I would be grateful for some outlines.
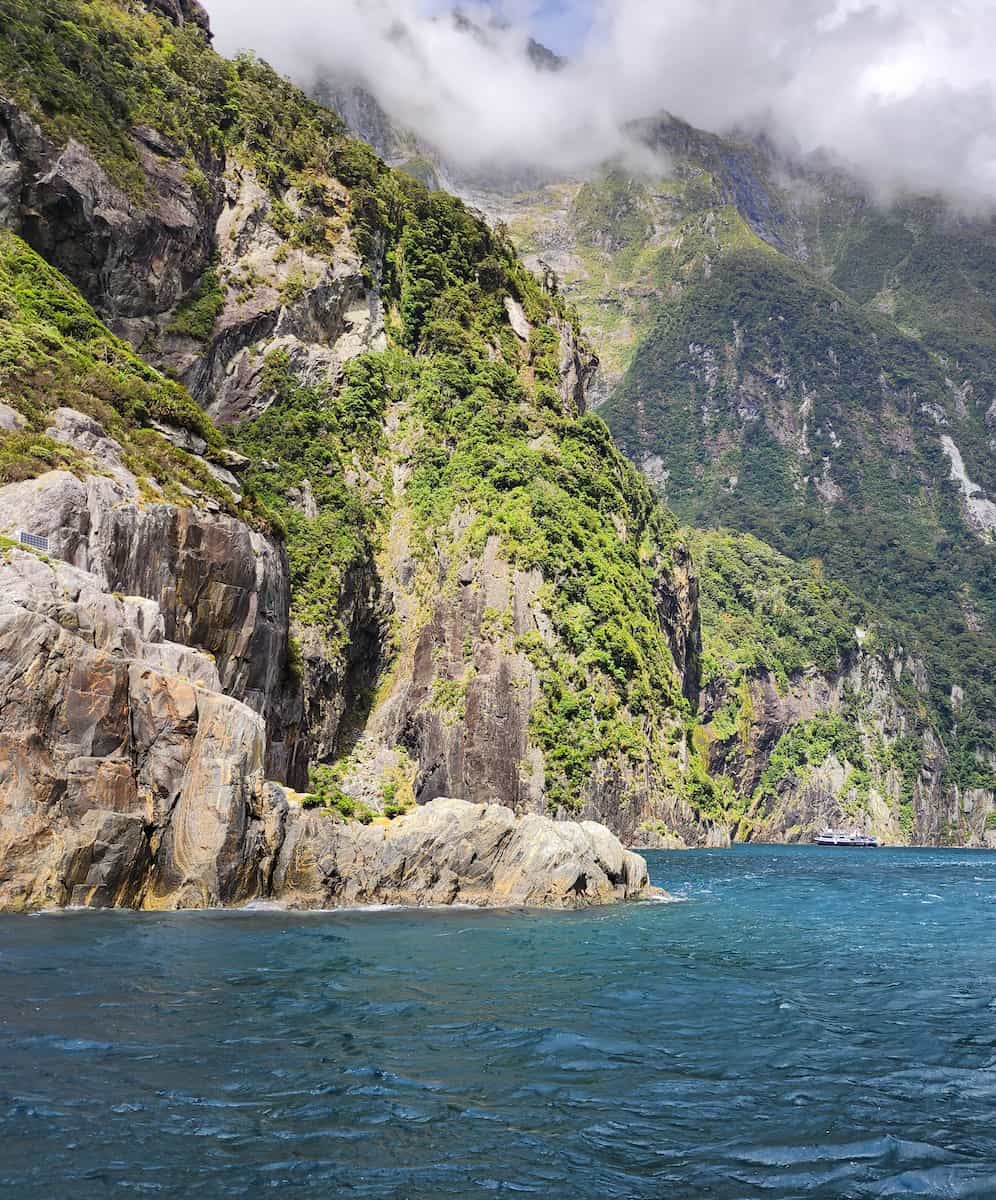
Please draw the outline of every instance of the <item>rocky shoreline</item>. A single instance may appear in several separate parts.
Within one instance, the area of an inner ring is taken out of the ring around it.
[[[439,797],[390,822],[385,817],[368,826],[317,810],[305,810],[284,787],[266,781],[266,722],[249,704],[224,693],[214,657],[168,639],[163,609],[151,600],[108,592],[97,575],[11,546],[0,560],[0,911],[67,906],[179,909],[279,900],[297,909],[369,904],[583,907],[650,895],[646,864],[600,824],[555,821],[535,813],[518,816],[508,807]]]
[[[386,906],[577,909],[665,895],[650,885],[645,859],[627,850],[605,827],[592,823],[557,822],[532,814],[520,818],[501,805],[477,805],[455,799],[439,798],[398,819],[364,826],[289,803],[281,787],[266,785],[262,818],[236,821],[247,833],[227,828],[222,843],[196,866],[176,848],[198,840],[182,828],[165,830],[155,855],[132,823],[105,813],[100,821],[89,821],[52,847],[56,853],[33,878],[9,872],[7,859],[0,863],[0,911],[121,907],[152,911],[232,907],[267,901],[289,910],[321,910]],[[196,811],[210,812],[210,796],[204,796]]]

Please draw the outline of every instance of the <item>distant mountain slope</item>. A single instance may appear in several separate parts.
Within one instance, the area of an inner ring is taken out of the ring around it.
[[[990,221],[968,222],[927,203],[880,212],[833,176],[793,176],[757,148],[719,150],[706,138],[698,160],[723,172],[703,191],[706,174],[694,178],[682,198],[697,195],[652,261],[656,298],[626,374],[603,411],[623,448],[658,484],[682,519],[697,524],[723,524],[755,533],[798,560],[818,559],[829,576],[845,581],[921,648],[928,664],[932,699],[967,785],[993,782],[996,639],[996,454],[996,334],[992,302],[996,229]],[[699,142],[683,130],[681,152],[689,156]]]

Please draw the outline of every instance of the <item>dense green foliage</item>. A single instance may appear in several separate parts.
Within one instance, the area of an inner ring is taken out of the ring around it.
[[[521,646],[541,671],[544,697],[533,718],[533,735],[546,752],[550,803],[575,808],[596,760],[660,755],[652,740],[680,701],[672,661],[655,614],[648,563],[663,567],[675,530],[632,468],[618,454],[602,421],[568,412],[558,390],[559,335],[544,322],[567,319],[520,266],[511,247],[453,199],[403,180],[395,194],[394,239],[384,242],[386,296],[397,301],[396,349],[352,362],[342,390],[302,388],[284,358],[274,354],[266,367],[274,401],[265,414],[238,431],[238,446],[257,463],[248,480],[286,526],[297,617],[334,638],[343,572],[373,555],[382,512],[389,452],[381,433],[387,407],[395,406],[414,445],[405,497],[425,561],[434,559],[433,546],[446,543],[453,513],[469,514],[459,549],[446,552],[451,562],[482,551],[489,537],[498,536],[504,553],[519,568],[539,570],[546,583],[541,597],[559,637],[553,645],[527,639]],[[527,346],[519,342],[508,324],[504,300],[510,294],[537,325]],[[432,700],[440,710],[459,716],[461,681],[440,681]],[[319,515],[307,516],[289,496],[308,479]],[[346,478],[359,468],[367,482],[361,487]],[[613,523],[614,517],[627,530],[621,539]]]
[[[262,416],[231,432],[235,445],[253,461],[245,481],[279,523],[286,540],[291,573],[293,612],[302,624],[319,629],[331,645],[343,639],[340,609],[343,581],[348,569],[369,562],[380,520],[369,495],[346,480],[357,455],[372,468],[382,447],[381,419],[388,400],[391,359],[368,356],[350,363],[344,386],[336,393],[329,387],[301,386],[290,368],[286,352],[274,351],[266,362],[266,386],[274,399]],[[303,487],[308,486],[315,512],[303,503]]]
[[[209,51],[205,33],[192,22],[176,29],[139,4],[105,0],[50,0],[27,6],[18,0],[0,0],[0,75],[12,99],[25,106],[58,141],[74,137],[88,146],[122,187],[140,198],[146,186],[129,130],[147,124],[175,143],[186,159],[192,183],[205,185],[204,168],[222,157],[229,147],[242,146],[274,180],[329,152],[326,140],[342,133],[341,123],[332,113],[307,103],[301,93],[263,64],[247,56],[232,63]]]
[[[643,189],[619,167],[605,172],[603,177],[585,182],[575,199],[572,217],[578,238],[584,244],[598,247],[610,253],[628,255],[629,259],[643,247],[651,232],[652,222],[645,209]]]
[[[870,783],[869,766],[858,730],[841,715],[831,715],[797,723],[780,739],[774,748],[755,795],[755,803],[763,806],[767,800],[777,796],[779,787],[787,778],[802,781],[810,768],[823,766],[832,755],[843,765],[852,768],[848,783],[854,790],[866,794]]]
[[[367,805],[355,800],[344,792],[341,787],[341,769],[336,766],[322,765],[311,768],[310,776],[311,791],[305,798],[302,805],[306,810],[319,809],[347,820],[355,820],[362,824],[370,824],[377,814]]]
[[[218,272],[213,269],[207,271],[191,294],[178,308],[174,319],[168,331],[173,334],[184,335],[205,343],[210,339],[214,326],[224,307],[224,296]]]
[[[858,650],[857,631],[863,627],[868,647],[869,612],[843,585],[829,580],[813,565],[799,565],[750,535],[735,535],[727,532],[691,531],[689,537],[700,579],[700,603],[703,634],[703,684],[720,677],[735,686],[744,675],[760,670],[770,672],[784,688],[791,674],[814,666],[827,673],[834,673]]]
[[[720,256],[698,256],[692,239],[673,252],[676,258],[691,255],[691,270],[669,266],[683,277],[681,293],[664,309],[606,415],[624,447],[636,457],[658,453],[669,472],[666,495],[681,517],[694,524],[722,524],[757,534],[795,560],[818,560],[827,579],[843,581],[927,658],[933,713],[950,734],[975,745],[993,744],[990,714],[996,710],[996,551],[966,527],[930,404],[950,430],[975,479],[985,482],[990,461],[981,414],[957,411],[947,379],[952,366],[876,311],[868,311],[759,241],[745,246],[743,229]],[[949,703],[953,684],[966,688],[969,703],[957,722]]]
[[[106,328],[72,285],[13,234],[0,232],[0,400],[17,410],[26,421],[23,431],[0,435],[0,483],[29,478],[57,466],[84,472],[88,467],[82,455],[43,433],[50,413],[62,405],[92,416],[123,447],[124,461],[144,487],[155,481],[153,494],[181,500],[183,487],[208,497],[231,512],[237,508],[230,492],[216,481],[201,460],[177,448],[147,425],[156,420],[194,433],[206,441],[209,455],[220,449],[223,439],[183,387],[148,366]]]
[[[753,685],[761,674],[769,674],[784,695],[815,667],[832,682],[859,661],[860,653],[898,653],[901,642],[894,629],[873,619],[872,611],[839,583],[826,579],[817,563],[798,564],[751,536],[720,531],[692,531],[689,536],[700,578],[703,646],[703,685],[721,704],[707,713],[695,736],[705,750],[715,744],[721,763],[730,755],[728,769],[738,769],[742,752],[753,752],[757,721],[765,721],[764,712],[756,712]],[[763,772],[751,796],[741,789],[736,810],[744,819],[740,832],[744,836],[779,803],[783,788],[802,791],[813,772],[835,757],[848,773],[837,797],[843,812],[856,817],[866,808],[873,786],[885,797],[888,771],[895,769],[900,787],[894,803],[901,830],[910,837],[913,826],[913,790],[919,777],[924,748],[920,698],[905,679],[898,684],[916,731],[885,741],[869,696],[844,688],[840,711],[790,726],[768,753]]]
[[[464,536],[467,552],[480,554],[489,536],[497,535],[512,562],[525,570],[538,569],[547,583],[542,597],[559,638],[550,645],[536,634],[518,643],[541,672],[544,700],[534,716],[533,734],[546,752],[548,794],[554,803],[573,807],[596,759],[628,755],[640,761],[649,752],[644,720],[657,729],[680,700],[673,665],[658,624],[644,561],[665,549],[675,534],[636,475],[616,454],[604,424],[596,416],[578,420],[547,405],[532,405],[521,381],[509,367],[489,361],[484,345],[460,359],[442,355],[418,362],[414,397],[424,430],[408,495],[423,529],[441,531],[455,510],[475,515]],[[613,516],[622,520],[628,534],[621,539],[613,524]]]

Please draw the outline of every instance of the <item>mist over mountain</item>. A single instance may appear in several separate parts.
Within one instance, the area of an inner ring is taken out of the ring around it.
[[[856,173],[885,200],[900,192],[939,192],[967,208],[989,208],[996,193],[996,95],[991,48],[996,42],[996,8],[985,0],[940,5],[924,0],[769,0],[748,6],[729,0],[698,4],[683,0],[651,5],[632,0],[561,6],[565,38],[581,40],[560,71],[539,70],[528,43],[534,32],[552,28],[549,4],[464,5],[460,20],[415,0],[289,0],[277,9],[258,0],[217,0],[212,15],[222,50],[256,49],[306,87],[328,74],[370,89],[390,116],[437,149],[446,160],[463,169],[585,171],[611,158],[638,155],[630,123],[666,111],[712,132],[761,129],[796,156],[825,152]]]

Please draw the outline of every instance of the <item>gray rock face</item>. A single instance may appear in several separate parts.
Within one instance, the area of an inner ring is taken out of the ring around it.
[[[260,715],[217,690],[215,667],[208,656],[163,640],[164,615],[152,601],[108,595],[95,577],[64,564],[51,565],[16,549],[0,561],[0,907],[16,909],[67,903],[103,906],[166,903],[176,906],[227,902],[258,891],[258,850],[253,835],[262,797],[265,727]]]
[[[919,727],[915,712],[896,685],[903,681],[921,692],[925,687],[921,662],[901,656],[890,658],[861,651],[834,673],[811,670],[794,674],[785,688],[770,673],[758,672],[747,680],[749,721],[730,739],[710,743],[709,767],[734,779],[741,794],[752,796],[781,738],[797,724],[839,715],[853,725],[872,775],[867,795],[860,799],[852,787],[850,764],[831,754],[823,763],[789,771],[761,808],[751,814],[750,836],[758,841],[806,840],[826,825],[858,828],[889,843],[943,844],[950,830],[957,828],[966,845],[983,845],[989,793],[981,793],[979,802],[965,809],[958,791],[945,783],[946,752],[932,730]],[[895,765],[888,765],[898,738],[918,743],[919,772],[914,780],[905,780]],[[702,694],[702,710],[707,717],[718,711],[729,698],[727,684],[717,680]],[[908,787],[909,828],[900,827],[900,804]],[[854,696],[861,696],[860,719],[850,706]]]
[[[570,324],[566,322],[560,322],[560,392],[566,411],[573,415],[582,415],[588,409],[588,399],[598,375],[600,364],[598,358],[582,348]]]
[[[172,359],[164,343],[163,360],[180,372],[191,391],[222,425],[257,417],[272,400],[263,383],[266,357],[276,351],[285,354],[295,378],[305,385],[334,384],[341,378],[344,364],[364,351],[384,348],[383,320],[378,296],[365,282],[360,258],[346,243],[336,248],[330,260],[291,245],[274,227],[273,199],[249,167],[231,161],[222,182],[224,197],[215,232],[221,276],[229,281],[223,309],[208,347],[196,346],[186,356],[183,346]],[[300,206],[300,199],[291,188],[283,201],[292,212]],[[252,286],[237,286],[237,280],[253,280]]]
[[[23,416],[18,412],[7,404],[0,402],[0,432],[11,433],[17,432],[26,426],[26,422]]]
[[[516,906],[575,908],[650,897],[651,892],[645,860],[626,850],[606,828],[590,823],[559,823],[532,813],[519,819],[506,806],[475,804],[450,798],[440,798],[385,826],[342,825],[322,816],[293,816],[274,874],[274,893],[293,906],[312,907],[365,904]]]
[[[699,609],[699,584],[688,548],[682,545],[674,550],[675,560],[669,569],[658,569],[655,583],[655,601],[661,626],[665,632],[682,684],[682,693],[697,707],[701,681],[702,636]]]
[[[14,105],[0,96],[0,221],[19,234],[75,283],[113,328],[141,342],[141,331],[154,322],[154,315],[169,312],[200,278],[213,252],[212,236],[218,198],[198,198],[187,181],[187,169],[177,149],[153,130],[132,130],[133,143],[146,180],[147,201],[140,205],[121,191],[85,147],[72,139],[63,149],[56,146]],[[128,325],[137,320],[139,328]]]
[[[279,786],[264,786],[265,723],[256,712],[218,690],[218,675],[211,657],[164,639],[165,616],[154,601],[108,594],[95,575],[18,550],[8,550],[0,561],[0,906],[16,910],[59,905],[187,908],[281,897],[300,907],[372,902],[579,905],[633,898],[647,893],[646,866],[598,827],[561,826],[541,817],[516,818],[508,809],[441,800],[385,828],[337,824],[331,817],[292,810]]]
[[[188,22],[198,25],[206,32],[210,33],[208,14],[198,0],[145,0],[149,7],[165,15],[176,24],[181,26]]]
[[[0,534],[14,537],[19,529],[47,537],[53,556],[93,576],[97,589],[150,599],[160,606],[164,639],[210,654],[215,664],[221,690],[268,718],[270,777],[293,778],[302,713],[287,675],[290,592],[286,557],[280,544],[227,514],[146,499],[120,457],[120,446],[93,420],[67,408],[56,411],[52,435],[91,455],[104,474],[80,478],[61,470],[0,488]]]
[[[376,732],[385,743],[405,746],[419,765],[414,791],[421,803],[444,795],[477,803],[493,799],[518,811],[544,809],[542,782],[528,744],[529,716],[537,695],[535,672],[527,658],[513,649],[514,636],[536,629],[538,574],[513,570],[501,554],[498,539],[491,538],[480,560],[465,563],[453,593],[440,596],[413,649],[410,668],[399,675],[394,693],[376,719]],[[473,647],[469,658],[464,646]]]

